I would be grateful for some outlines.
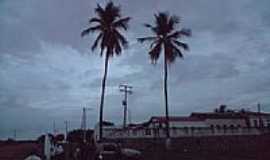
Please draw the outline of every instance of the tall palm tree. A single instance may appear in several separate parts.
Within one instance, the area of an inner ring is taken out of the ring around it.
[[[189,29],[184,29],[178,30],[176,29],[177,25],[180,21],[179,22],[179,17],[175,16],[171,16],[166,13],[162,12],[154,15],[155,19],[155,21],[154,25],[149,24],[145,24],[145,27],[149,28],[153,33],[153,36],[150,36],[142,38],[138,38],[138,41],[142,43],[147,42],[151,42],[150,47],[149,53],[151,61],[155,64],[156,62],[159,58],[162,51],[163,51],[164,55],[164,88],[165,104],[166,124],[166,134],[167,138],[170,138],[169,125],[169,118],[167,85],[167,65],[174,62],[177,57],[183,58],[183,54],[181,50],[182,49],[187,50],[189,49],[188,44],[187,44],[183,42],[179,41],[179,39],[185,36],[191,36],[191,30]]]
[[[121,55],[122,49],[127,47],[128,43],[126,39],[120,32],[121,29],[126,30],[128,29],[128,23],[131,17],[122,17],[120,13],[120,7],[113,4],[113,2],[108,2],[104,8],[97,4],[97,7],[95,8],[95,12],[97,16],[90,18],[89,23],[90,27],[82,31],[81,34],[82,38],[90,33],[98,33],[96,38],[91,48],[93,52],[99,45],[100,51],[100,56],[103,56],[105,52],[105,64],[104,75],[102,81],[101,99],[100,103],[99,126],[99,130],[100,140],[102,140],[103,135],[103,131],[102,127],[103,123],[103,113],[104,99],[107,75],[109,58],[113,57],[115,55]]]

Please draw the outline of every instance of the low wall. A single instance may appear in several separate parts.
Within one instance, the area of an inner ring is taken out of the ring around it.
[[[266,160],[270,159],[270,135],[252,135],[238,136],[232,135],[234,136],[214,136],[196,137],[192,137],[172,138],[171,143],[171,149],[172,150],[168,151],[171,159],[176,159],[176,157],[183,159],[188,158],[196,158],[208,160],[212,159],[218,160],[219,158],[226,157],[232,160],[240,160],[242,157],[246,160]],[[154,139],[144,138],[137,139],[131,138],[133,139],[121,139],[113,140],[121,143],[125,147],[137,149],[141,151],[144,155],[145,159],[164,159],[165,147],[165,138]]]

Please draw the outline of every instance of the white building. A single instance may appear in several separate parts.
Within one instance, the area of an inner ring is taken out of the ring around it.
[[[196,113],[192,113],[189,117],[169,117],[170,131],[170,136],[173,137],[203,136],[209,136],[232,135],[258,135],[267,130],[270,131],[270,114],[268,113],[249,112],[245,111],[238,112],[228,111],[221,112]],[[166,117],[153,117],[148,121],[140,124],[136,124],[130,125],[124,129],[122,126],[108,125],[103,125],[103,137],[106,138],[161,138],[166,137]],[[97,124],[95,131],[96,138],[99,138],[99,128]]]

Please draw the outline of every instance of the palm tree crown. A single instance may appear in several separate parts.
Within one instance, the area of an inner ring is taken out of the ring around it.
[[[128,17],[122,18],[120,12],[120,7],[113,4],[113,2],[110,2],[103,8],[98,4],[96,9],[95,10],[97,17],[90,18],[89,23],[91,26],[88,28],[82,31],[81,35],[82,37],[92,32],[98,32],[98,33],[97,37],[92,46],[91,49],[94,50],[99,46],[101,50],[100,55],[103,56],[103,52],[106,48],[106,55],[110,57],[114,55],[114,54],[119,55],[120,55],[123,47],[126,48],[128,44],[127,40],[125,38],[119,31],[119,29],[122,29],[127,30],[128,28],[128,23],[130,19],[130,17]]]
[[[151,42],[149,54],[152,61],[154,64],[159,59],[162,48],[164,49],[164,53],[166,61],[170,63],[174,62],[177,56],[183,58],[183,55],[181,49],[188,50],[189,48],[187,44],[183,42],[182,42],[178,40],[184,36],[189,36],[191,35],[191,31],[192,30],[188,29],[175,30],[177,24],[180,22],[178,17],[176,16],[170,16],[166,13],[160,13],[156,14],[155,17],[155,24],[153,25],[149,24],[145,24],[145,27],[150,28],[154,35],[152,36],[142,38],[138,38],[138,41],[142,43],[147,41]]]

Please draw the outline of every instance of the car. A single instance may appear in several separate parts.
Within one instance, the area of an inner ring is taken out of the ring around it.
[[[141,152],[137,150],[128,148],[122,148],[120,144],[114,143],[98,143],[97,148],[96,155],[96,159],[99,160],[140,160],[141,158]]]

